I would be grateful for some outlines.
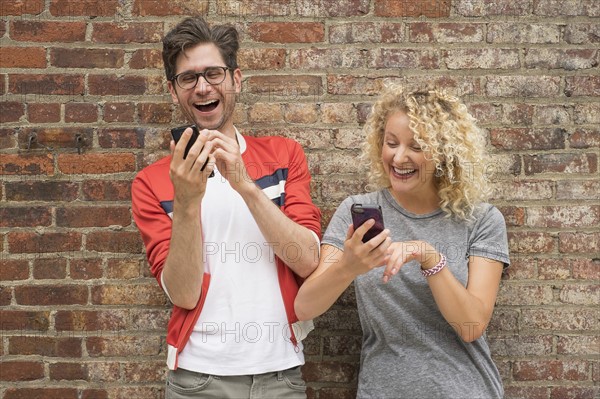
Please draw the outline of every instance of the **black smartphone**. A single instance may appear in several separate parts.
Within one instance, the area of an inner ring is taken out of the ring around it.
[[[183,159],[187,157],[189,151],[199,136],[199,131],[196,125],[185,125],[187,126],[182,126],[171,129],[171,134],[176,144],[177,143],[186,129],[192,127],[192,135],[184,151]],[[201,169],[203,171],[206,166],[209,160],[207,159]],[[209,177],[214,177],[214,171],[212,171]]]
[[[358,204],[356,203],[351,206],[351,212],[354,229],[355,230],[368,220],[371,219],[375,219],[375,224],[364,234],[362,241],[365,243],[380,233],[384,230],[384,225],[381,207],[382,206],[369,204]]]

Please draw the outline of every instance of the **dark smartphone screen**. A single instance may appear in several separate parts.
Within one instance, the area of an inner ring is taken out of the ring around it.
[[[187,157],[189,151],[199,136],[199,131],[196,125],[186,125],[186,126],[182,126],[171,129],[171,134],[175,142],[177,143],[186,129],[190,127],[192,128],[192,135],[184,151],[183,159]],[[209,160],[207,159],[201,169],[203,171],[206,166]],[[212,171],[209,177],[214,177],[214,171]]]
[[[362,241],[365,243],[377,235],[384,230],[384,225],[381,207],[378,205],[364,204],[353,204],[351,207],[351,212],[354,228],[355,230],[368,220],[371,219],[375,219],[375,224],[364,234]]]

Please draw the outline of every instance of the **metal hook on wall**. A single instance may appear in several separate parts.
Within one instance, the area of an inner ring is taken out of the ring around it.
[[[75,143],[77,150],[77,151],[80,156],[82,152],[82,148],[84,143],[84,139],[81,134],[77,133],[75,137]]]
[[[38,140],[38,137],[36,132],[32,132],[28,135],[27,144],[27,150],[31,150],[32,144],[36,144],[41,147],[45,148],[45,149],[50,151],[54,149],[53,148],[45,145]]]

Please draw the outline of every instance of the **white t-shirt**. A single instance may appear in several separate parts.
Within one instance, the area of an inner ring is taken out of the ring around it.
[[[242,198],[216,169],[215,176],[209,179],[201,210],[203,231],[205,271],[211,274],[211,280],[204,306],[187,344],[179,356],[178,367],[188,370],[216,375],[250,375],[282,370],[304,364],[303,348],[301,342],[295,348],[291,341],[288,322],[279,285],[274,252],[267,242]]]

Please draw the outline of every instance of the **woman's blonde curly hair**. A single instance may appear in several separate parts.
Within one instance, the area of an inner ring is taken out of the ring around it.
[[[409,126],[414,133],[414,138],[428,158],[433,159],[435,166],[435,182],[441,202],[440,207],[448,215],[464,220],[471,219],[475,205],[486,199],[490,191],[485,171],[486,147],[484,133],[476,126],[475,119],[469,114],[465,105],[457,98],[439,90],[432,90],[405,92],[400,86],[392,86],[386,89],[374,106],[365,126],[366,140],[363,149],[362,160],[366,163],[370,184],[366,187],[371,190],[390,187],[391,183],[383,168],[382,151],[385,125],[389,116],[398,111],[406,113],[410,120]]]

